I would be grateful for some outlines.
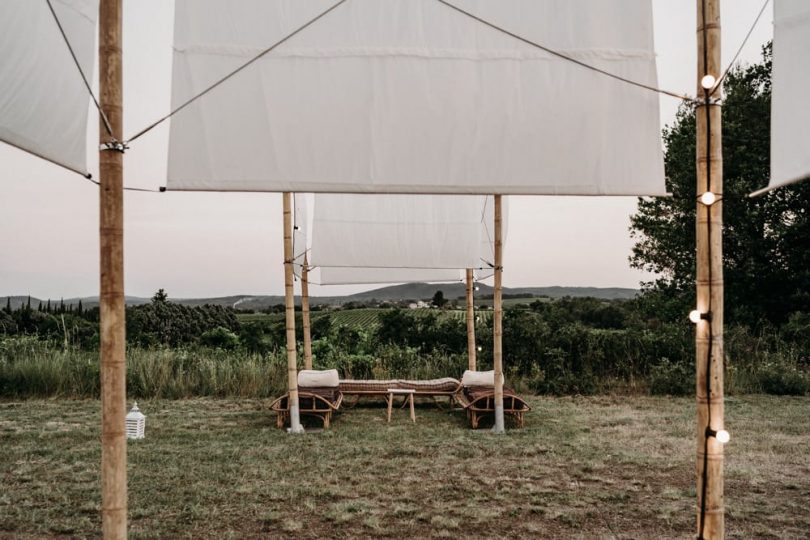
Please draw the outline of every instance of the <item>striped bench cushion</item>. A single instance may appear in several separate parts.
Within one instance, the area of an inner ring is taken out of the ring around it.
[[[390,389],[401,389],[414,390],[418,393],[432,393],[430,392],[451,393],[456,392],[460,386],[460,382],[455,378],[446,378],[430,380],[341,380],[339,386],[340,391],[344,393],[369,392],[384,394]]]
[[[339,384],[340,391],[345,393],[364,392],[371,392],[386,393],[389,388],[399,388],[397,380],[341,380]]]
[[[410,389],[419,392],[430,393],[430,392],[453,393],[459,389],[461,383],[456,379],[448,377],[446,378],[427,380],[400,380],[399,382],[401,389]]]

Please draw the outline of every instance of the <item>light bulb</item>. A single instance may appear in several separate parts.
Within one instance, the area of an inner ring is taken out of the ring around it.
[[[707,206],[711,206],[717,200],[717,196],[711,191],[707,191],[702,194],[700,198],[701,203]]]
[[[694,323],[699,323],[702,318],[702,313],[698,310],[692,310],[689,314],[689,320]]]
[[[478,346],[477,349],[478,352],[481,352],[482,351],[482,347],[480,346]]]
[[[475,291],[479,291],[481,289],[477,286],[475,286]]]
[[[712,75],[707,73],[701,80],[701,85],[704,89],[708,90],[712,89],[715,85],[717,79]]]
[[[720,430],[716,433],[715,437],[717,441],[723,444],[725,444],[729,442],[730,438],[730,434],[725,430]]]

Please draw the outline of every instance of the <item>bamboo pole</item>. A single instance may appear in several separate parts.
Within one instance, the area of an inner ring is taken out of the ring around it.
[[[310,370],[313,368],[312,355],[311,334],[310,309],[308,283],[308,258],[305,252],[303,263],[301,277],[302,305],[302,321],[303,331],[304,351],[305,369]]]
[[[502,354],[502,226],[501,195],[494,195],[494,297],[493,332],[494,342],[493,346],[494,368],[494,380],[495,420],[493,432],[498,433],[505,433],[503,402],[503,377]]]
[[[699,538],[720,539],[724,538],[724,516],[723,445],[715,437],[707,435],[707,428],[719,431],[724,426],[723,357],[723,314],[722,217],[722,166],[721,111],[719,104],[710,102],[696,108],[696,148],[697,196],[709,190],[718,196],[718,201],[708,207],[698,201],[696,223],[697,267],[696,278],[697,308],[700,312],[709,314],[709,318],[696,324],[696,356],[697,446],[696,472],[697,480],[697,530]],[[701,79],[709,73],[718,80],[722,72],[720,43],[720,0],[697,0],[698,95],[708,99],[710,93],[701,86]],[[711,97],[716,99],[720,95],[718,90]],[[706,471],[706,485],[704,486],[704,463]],[[701,511],[705,498],[705,512]]]
[[[290,418],[290,433],[303,433],[303,428],[300,424],[298,392],[297,383],[297,364],[293,280],[293,254],[292,233],[293,232],[291,202],[292,197],[290,192],[283,192],[284,247],[285,291],[286,335],[286,343],[288,367],[288,383]]]
[[[473,270],[469,268],[466,271],[466,312],[467,334],[468,356],[468,370],[476,371],[477,356],[476,351],[475,326],[474,297],[474,277]]]
[[[100,363],[102,423],[101,446],[102,519],[102,535],[107,540],[121,540],[127,538],[127,445],[125,435],[126,396],[124,273],[123,249],[123,154],[116,150],[102,150],[99,154],[100,187],[99,191],[100,283]],[[102,0],[99,5],[99,76],[100,106],[106,114],[115,139],[123,140],[122,105],[122,0]],[[100,144],[112,142],[104,124],[100,121]]]

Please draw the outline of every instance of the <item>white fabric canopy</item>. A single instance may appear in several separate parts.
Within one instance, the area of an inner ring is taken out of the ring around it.
[[[314,201],[311,265],[320,268],[320,284],[400,283],[405,282],[450,282],[463,280],[461,269],[475,268],[480,279],[490,276],[493,257],[493,196],[364,195],[350,194],[315,194]],[[508,222],[508,211],[503,211],[503,223]]]
[[[320,267],[359,267],[382,268],[449,269],[477,268],[481,266],[482,223],[487,197],[479,196],[364,195],[342,194],[316,194],[312,230],[312,265]]]
[[[3,0],[0,4],[0,140],[81,174],[87,175],[86,155],[87,125],[90,97],[47,3],[43,1],[23,0]],[[87,79],[92,80],[94,59],[98,0],[53,0],[52,4]]]
[[[777,0],[774,4],[774,21],[771,138],[771,177],[768,190],[810,177],[810,2],[803,0]]]
[[[349,0],[174,116],[171,123],[168,188],[175,190],[412,193],[620,195],[660,195],[665,193],[657,93],[607,77],[552,55],[472,19],[434,0]],[[657,85],[650,0],[452,0],[456,5],[517,34],[609,72],[653,86]],[[335,4],[328,0],[241,0],[176,0],[172,105],[177,107]]]

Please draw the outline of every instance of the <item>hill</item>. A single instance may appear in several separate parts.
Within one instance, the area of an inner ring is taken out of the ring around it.
[[[345,296],[316,296],[311,298],[311,305],[338,305],[350,302],[430,300],[439,289],[449,301],[465,296],[465,285],[461,283],[429,284],[425,283],[405,284],[389,286]],[[637,289],[623,288],[569,287],[553,286],[551,287],[527,287],[503,288],[503,294],[508,297],[538,297],[561,298],[566,296],[575,297],[593,297],[603,299],[631,299],[639,293]],[[186,305],[198,305],[211,304],[244,309],[261,310],[274,305],[283,304],[285,297],[278,295],[269,296],[261,295],[234,295],[221,297],[179,299],[170,297],[171,301]],[[98,297],[64,298],[65,305],[77,305],[80,299],[84,308],[98,306]],[[28,296],[10,296],[10,302],[12,309],[17,309],[28,302]],[[137,305],[148,303],[151,299],[142,297],[126,296],[126,305]],[[476,294],[479,298],[493,294],[492,286],[481,284]],[[31,304],[34,309],[41,302],[46,303],[47,299],[31,297]],[[0,297],[0,308],[5,306],[9,297]],[[58,305],[61,299],[51,299],[52,305]],[[296,304],[301,300],[296,296]]]

